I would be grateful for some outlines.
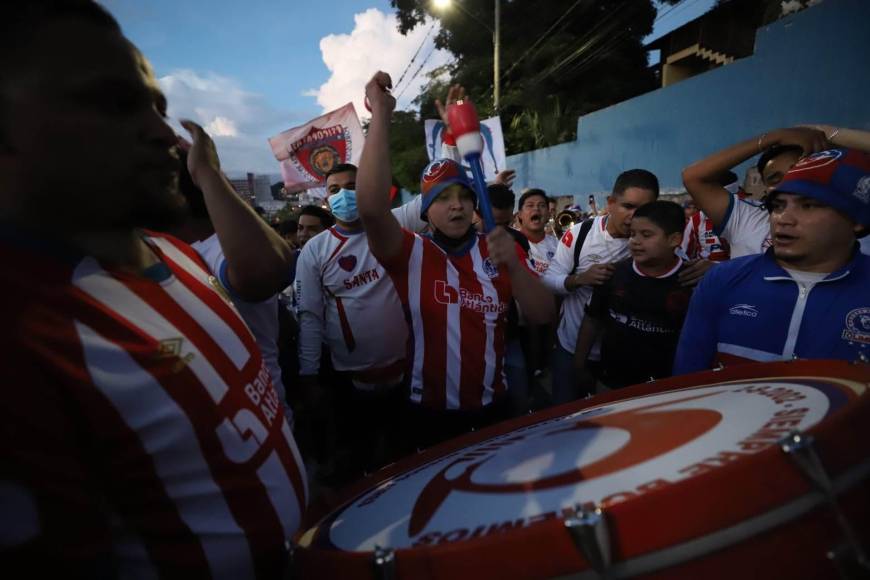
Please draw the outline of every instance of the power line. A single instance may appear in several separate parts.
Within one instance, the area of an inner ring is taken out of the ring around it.
[[[422,41],[415,52],[408,64],[405,68],[398,80],[394,85],[394,90],[400,86],[407,73],[416,59],[426,42],[429,36],[434,29],[437,21],[433,20],[432,24],[430,25],[429,29],[424,36]]]
[[[419,74],[434,52],[436,48],[433,43],[433,45],[431,49],[414,74],[405,85],[405,86],[395,97],[397,104],[399,99],[403,95],[405,91]]]
[[[551,27],[540,36],[538,40],[517,59],[500,77],[506,77],[541,43],[551,40],[550,34],[583,0],[576,0],[554,23]]]

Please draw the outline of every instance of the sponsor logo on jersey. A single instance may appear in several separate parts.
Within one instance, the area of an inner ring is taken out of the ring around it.
[[[345,279],[343,283],[346,289],[350,290],[351,289],[362,286],[380,279],[380,275],[376,269],[372,269],[356,275],[352,278]]]
[[[574,238],[573,233],[569,230],[562,236],[561,241],[566,247],[570,248],[573,242]]]
[[[852,342],[859,342],[865,344],[870,344],[870,307],[865,307],[852,310],[847,314],[845,321],[846,328],[843,331],[841,337],[845,340]]]
[[[738,316],[749,317],[754,318],[758,316],[758,310],[755,306],[747,304],[737,304],[729,308],[729,312],[731,315]]]
[[[458,304],[463,308],[483,313],[494,313],[501,314],[507,310],[507,304],[482,294],[471,292],[463,288],[458,289],[451,286],[442,280],[436,280],[433,288],[435,302],[442,304]]]

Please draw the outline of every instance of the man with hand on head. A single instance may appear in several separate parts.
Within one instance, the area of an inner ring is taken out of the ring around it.
[[[870,227],[870,154],[850,149],[832,149],[806,157],[789,169],[767,198],[772,247],[763,253],[732,260],[714,268],[699,285],[692,299],[677,351],[674,372],[680,374],[709,369],[716,364],[737,364],[750,361],[790,360],[794,358],[858,360],[870,358],[870,257],[858,252],[857,237],[865,235]]]
[[[0,205],[3,302],[0,316],[13,330],[0,334],[0,451],[1,567],[6,577],[73,578],[157,577],[280,578],[284,573],[288,545],[301,520],[308,492],[295,443],[254,338],[196,252],[178,239],[148,231],[162,228],[185,203],[177,191],[178,168],[177,137],[165,121],[166,101],[148,62],[122,33],[115,19],[91,0],[36,0],[0,4]],[[229,189],[212,144],[199,127],[185,122],[193,141],[187,164],[193,180],[205,195],[215,221],[236,213],[241,202]],[[269,283],[240,277],[231,281],[256,297],[275,293]],[[280,245],[260,262],[266,273],[286,271],[286,258]],[[251,212],[242,227],[251,236],[269,235]]]
[[[403,229],[389,210],[388,188],[391,174],[389,144],[390,120],[396,101],[387,91],[392,82],[387,74],[379,71],[366,86],[366,95],[372,106],[372,118],[357,180],[359,208],[371,249],[390,274],[403,305],[409,329],[410,380],[409,435],[424,447],[502,419],[506,412],[504,358],[506,315],[511,300],[515,298],[527,318],[535,323],[546,323],[554,313],[552,297],[519,257],[522,250],[503,228],[496,228],[487,235],[478,234],[471,223],[477,196],[463,168],[452,160],[435,160],[425,169],[421,182],[422,195],[421,216],[429,222],[432,236],[422,236]]]
[[[772,245],[768,212],[762,204],[750,199],[742,199],[728,191],[721,183],[721,174],[760,154],[756,166],[768,193],[773,191],[791,167],[803,156],[810,155],[833,146],[850,148],[870,153],[870,132],[820,125],[809,126],[772,130],[731,146],[694,163],[683,170],[683,179],[686,189],[706,216],[714,223],[713,233],[729,242],[731,258],[761,253]],[[870,247],[864,246],[866,253],[870,253]]]

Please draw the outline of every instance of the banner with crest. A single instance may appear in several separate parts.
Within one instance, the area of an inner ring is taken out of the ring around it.
[[[334,167],[342,163],[358,163],[364,143],[364,137],[359,119],[352,102],[347,105],[316,118],[301,126],[284,131],[268,140],[275,158],[279,161],[285,188],[290,193],[322,187],[327,173]]]

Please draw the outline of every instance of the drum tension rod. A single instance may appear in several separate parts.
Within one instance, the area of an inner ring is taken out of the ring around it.
[[[389,548],[383,548],[376,545],[372,558],[375,576],[376,580],[396,580],[396,564],[394,551]]]
[[[816,450],[814,437],[794,430],[779,441],[780,449],[789,456],[799,469],[823,495],[828,505],[834,514],[837,523],[845,537],[846,545],[830,550],[827,554],[840,571],[842,575],[846,569],[857,567],[863,569],[867,573],[870,569],[870,562],[864,554],[859,541],[847,519],[838,504],[833,484],[824,467]],[[853,577],[848,573],[844,578]]]
[[[611,562],[610,540],[607,523],[602,508],[590,503],[576,506],[574,514],[564,519],[564,525],[571,537],[575,545],[593,570],[603,579],[612,578],[608,572]]]

